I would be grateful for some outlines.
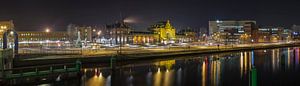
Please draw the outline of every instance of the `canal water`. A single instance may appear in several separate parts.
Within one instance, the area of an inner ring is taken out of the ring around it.
[[[115,64],[117,66],[110,67],[110,64],[91,64],[83,68],[81,75],[76,78],[55,81],[50,83],[40,84],[41,85],[57,85],[70,86],[74,85],[83,86],[152,86],[295,86],[300,85],[300,67],[299,63],[300,59],[300,50],[297,46],[292,48],[288,48],[270,49],[263,50],[245,51],[225,53],[221,53],[202,55],[198,55],[175,57],[166,57],[166,59],[152,60],[143,61],[125,62],[119,62]]]

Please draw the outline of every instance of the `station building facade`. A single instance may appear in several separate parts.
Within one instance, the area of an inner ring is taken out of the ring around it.
[[[169,20],[165,21],[162,21],[150,26],[148,29],[148,31],[135,31],[129,26],[124,22],[117,22],[116,24],[108,25],[107,26],[108,32],[106,38],[111,40],[111,42],[109,43],[116,44],[136,44],[140,45],[147,44],[166,44],[182,42],[188,42],[183,40],[190,38],[191,38],[190,35],[184,34],[176,34],[176,30],[171,24]]]

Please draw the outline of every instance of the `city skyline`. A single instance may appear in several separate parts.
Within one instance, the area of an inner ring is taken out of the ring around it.
[[[160,21],[170,19],[176,28],[183,28],[188,27],[197,28],[204,27],[208,28],[208,20],[226,20],[230,19],[235,20],[257,20],[258,25],[290,27],[294,24],[298,24],[299,19],[297,19],[298,11],[294,11],[300,8],[296,6],[298,2],[259,1],[257,0],[245,3],[237,0],[225,1],[195,1],[197,0],[183,1],[176,0],[174,1],[159,1],[155,0],[149,1],[125,1],[121,0],[113,1],[101,1],[91,0],[87,1],[73,0],[67,0],[61,1],[57,0],[47,1],[27,0],[25,1],[3,1],[7,4],[2,4],[0,18],[2,20],[13,20],[16,26],[16,30],[40,30],[46,27],[52,27],[59,31],[61,30],[65,30],[66,26],[71,23],[82,25],[86,25],[97,26],[114,23],[116,20],[120,20],[121,18],[130,18],[135,20],[133,27],[138,30],[145,30],[150,25]]]

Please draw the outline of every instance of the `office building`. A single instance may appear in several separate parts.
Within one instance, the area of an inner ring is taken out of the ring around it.
[[[249,41],[250,39],[252,42],[251,34],[254,34],[256,25],[256,21],[250,20],[227,20],[223,21],[218,20],[214,21],[209,21],[209,35],[212,36],[220,36],[218,37],[214,37],[217,38],[218,42],[222,43],[226,44],[224,45],[231,44],[244,43]]]

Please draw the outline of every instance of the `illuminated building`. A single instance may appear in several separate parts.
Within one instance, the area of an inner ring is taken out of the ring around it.
[[[193,29],[187,28],[188,29],[184,29],[180,30],[178,35],[184,35],[181,37],[177,37],[180,43],[181,42],[193,42],[197,41],[197,40],[199,36],[197,36],[197,32]]]
[[[130,39],[131,39],[133,38],[129,38],[129,34],[131,30],[131,27],[130,29],[129,25],[122,21],[120,21],[114,24],[106,25],[107,32],[105,34],[106,39],[109,40],[110,40],[110,44],[119,44],[123,45],[125,44],[132,43]]]
[[[292,38],[295,40],[299,40],[300,38],[300,26],[298,25],[294,25],[290,28],[292,29],[291,34]]]
[[[132,43],[135,44],[148,44],[146,43],[151,44],[155,44],[157,40],[156,38],[155,40],[155,35],[151,32],[145,32],[131,31],[130,34],[130,38],[132,38]]]
[[[35,47],[46,46],[50,47],[55,46],[70,46],[69,43],[69,39],[68,39],[69,37],[67,33],[68,32],[50,32],[28,31],[18,31],[17,34],[18,32],[19,42],[19,47]]]
[[[110,41],[107,43],[114,44],[122,44],[120,45],[129,44],[158,44],[162,43],[165,44],[179,42],[183,40],[190,39],[192,38],[188,36],[194,35],[193,36],[193,38],[195,34],[193,33],[180,34],[176,34],[176,31],[174,27],[172,26],[171,25],[169,20],[165,21],[159,22],[158,23],[150,26],[151,27],[147,29],[150,31],[133,31],[130,27],[129,25],[124,22],[118,22],[114,24],[109,25],[105,25],[107,30],[104,36],[107,41]]]
[[[239,20],[241,21],[235,20],[229,20],[223,21],[217,20],[215,21],[209,21],[209,35],[212,35],[216,33],[219,33],[220,37],[220,42],[227,44],[235,44],[239,43],[243,41],[244,41],[248,42],[246,41],[250,40],[252,41],[250,37],[251,37],[250,35],[255,31],[255,27],[256,21],[250,20]],[[243,34],[248,36],[244,36],[247,38],[242,38],[242,40],[241,41],[241,37]]]
[[[78,40],[77,39],[79,35],[80,37],[81,40],[79,41],[86,42],[90,42],[94,41],[92,40],[93,30],[93,29],[97,29],[95,27],[89,26],[80,26],[73,24],[69,24],[67,27],[67,32],[70,37],[70,40],[74,41]],[[78,33],[79,31],[79,34]]]
[[[245,37],[245,40],[241,40],[240,43],[244,42],[245,43],[251,43],[258,42],[258,40],[257,40],[259,36],[259,32],[258,27],[255,23],[251,22],[247,22],[247,24],[246,22],[243,28],[244,28],[244,34],[243,34],[239,37],[243,38],[242,35],[246,36],[245,35],[249,37]]]
[[[8,20],[10,21],[0,21],[0,33],[3,34],[3,32],[8,30],[11,29],[13,30],[14,29],[14,25],[12,20]],[[2,35],[1,36],[2,38]]]
[[[12,20],[7,20],[9,21],[0,21],[0,42],[1,40],[0,44],[2,48],[2,43],[3,45],[2,41],[3,42],[2,40],[4,32],[8,30],[14,30],[14,25]],[[11,41],[10,44],[11,42],[12,44],[12,40],[11,40],[9,40],[7,41]],[[10,36],[9,35],[9,37],[10,37]]]
[[[279,42],[281,40],[284,29],[283,27],[263,27],[259,28],[259,37],[258,42]]]
[[[171,43],[175,43],[176,37],[176,31],[174,27],[172,26],[171,25],[169,20],[165,21],[159,22],[156,24],[152,25],[149,29],[150,31],[154,33],[155,37],[155,39],[158,39],[158,43],[165,43],[163,44]]]

